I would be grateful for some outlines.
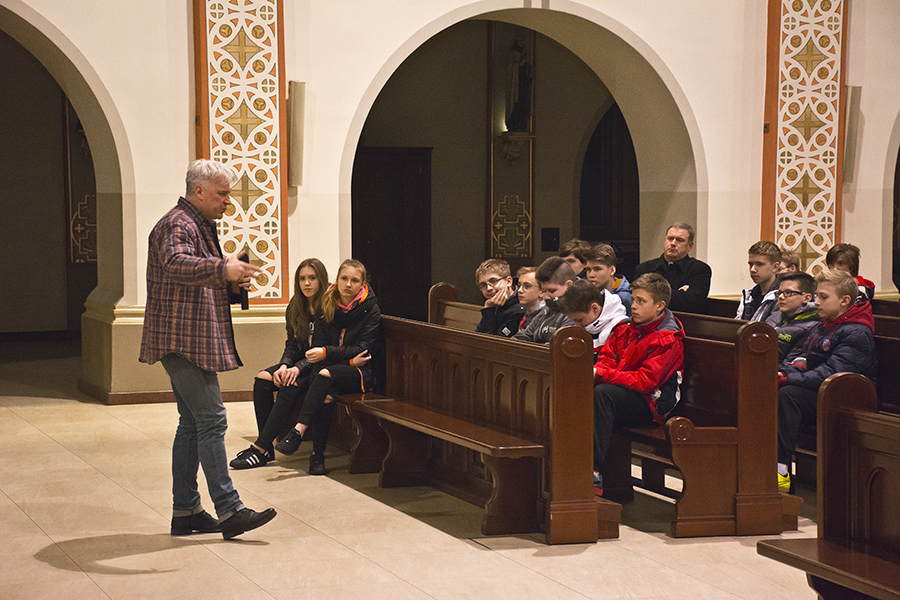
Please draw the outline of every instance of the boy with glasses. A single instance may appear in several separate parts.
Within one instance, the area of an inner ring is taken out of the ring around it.
[[[818,313],[813,300],[815,295],[816,284],[813,276],[801,271],[785,273],[779,276],[779,285],[777,299],[781,320],[775,328],[778,335],[779,345],[779,362],[784,360],[791,348],[802,338],[804,333],[819,321]]]
[[[486,299],[482,311],[482,318],[475,331],[479,332],[510,337],[518,331],[520,322],[525,313],[525,309],[520,304],[514,288],[509,264],[505,261],[500,259],[487,259],[476,270],[475,276],[478,287]]]

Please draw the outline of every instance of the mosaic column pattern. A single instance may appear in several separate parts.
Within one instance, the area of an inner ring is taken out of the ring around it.
[[[246,250],[251,262],[263,269],[249,297],[271,302],[286,301],[283,273],[287,272],[285,238],[283,234],[283,201],[286,197],[286,170],[282,149],[286,141],[284,118],[285,82],[283,72],[283,40],[280,0],[197,0],[196,32],[198,58],[197,62],[199,130],[198,140],[199,154],[233,167],[241,178],[232,191],[233,204],[218,223],[219,236],[223,251],[227,256]]]
[[[798,254],[803,269],[814,274],[824,268],[826,251],[837,242],[839,232],[841,171],[839,162],[842,106],[842,46],[844,42],[845,0],[779,0],[781,6],[778,57],[778,91],[775,217],[775,243]]]

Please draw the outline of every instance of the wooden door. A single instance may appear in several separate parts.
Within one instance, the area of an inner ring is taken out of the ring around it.
[[[423,321],[427,321],[427,297],[431,282],[431,148],[363,147],[358,149],[354,165],[351,194],[352,220],[352,256],[363,262],[367,269],[372,287],[383,313]]]

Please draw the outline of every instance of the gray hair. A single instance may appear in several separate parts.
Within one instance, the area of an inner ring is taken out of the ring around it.
[[[219,162],[207,159],[197,159],[190,164],[186,176],[186,189],[185,196],[186,198],[191,196],[196,185],[204,183],[217,182],[226,182],[231,188],[238,182],[239,177],[234,168]]]

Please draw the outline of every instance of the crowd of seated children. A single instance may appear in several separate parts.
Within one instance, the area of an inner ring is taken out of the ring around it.
[[[708,264],[688,255],[694,244],[694,231],[692,225],[682,222],[675,222],[667,229],[664,245],[664,252],[660,257],[640,263],[635,270],[635,277],[648,273],[656,273],[662,275],[670,284],[672,291],[671,300],[668,305],[671,310],[702,314],[707,313],[707,301],[711,283],[712,271]]]
[[[860,251],[858,247],[854,245],[846,243],[838,243],[831,247],[826,254],[826,264],[829,269],[843,271],[847,272],[856,279],[859,290],[859,300],[861,301],[874,299],[875,286],[873,282],[859,275],[860,255]]]
[[[781,274],[800,271],[800,263],[799,258],[794,251],[782,249],[781,252],[781,257],[779,274]]]
[[[602,495],[602,474],[606,465],[605,457],[614,427],[662,424],[678,402],[684,355],[682,325],[667,307],[671,294],[671,286],[660,274],[650,273],[638,277],[632,284],[632,317],[616,326],[601,350],[594,368],[594,494]]]
[[[558,254],[565,262],[569,263],[572,268],[576,278],[581,279],[586,279],[587,275],[586,268],[586,255],[590,249],[590,244],[583,240],[574,238],[560,246]]]
[[[779,277],[778,305],[781,318],[775,329],[778,336],[779,361],[784,360],[793,346],[801,339],[805,333],[819,321],[819,314],[814,302],[816,287],[815,279],[807,273],[800,271],[782,273]]]
[[[866,302],[856,303],[859,291],[856,279],[848,273],[840,270],[827,270],[819,274],[815,303],[821,320],[811,327],[780,364],[778,376],[778,481],[779,491],[791,492],[790,468],[800,425],[816,423],[817,395],[820,386],[829,375],[841,372],[852,372],[861,374],[876,382],[877,362],[874,341],[874,321],[870,304]]]
[[[560,312],[558,305],[558,300],[576,277],[570,264],[560,257],[554,256],[545,260],[538,268],[535,274],[538,283],[541,289],[545,304],[530,320],[525,329],[517,331],[512,338],[537,343],[549,343],[555,331],[563,327],[575,325],[570,319]]]
[[[592,336],[595,360],[600,349],[604,345],[617,324],[628,317],[619,297],[606,290],[600,289],[585,280],[575,280],[558,300],[559,310],[577,325],[583,328]]]
[[[616,275],[616,263],[617,259],[615,251],[609,244],[601,243],[591,247],[585,256],[586,262],[587,280],[601,290],[607,290],[618,296],[626,310],[626,312],[630,317],[631,303],[631,285],[624,275],[620,277]]]
[[[774,327],[780,322],[779,306],[777,297],[779,286],[777,275],[780,268],[781,252],[778,246],[769,241],[759,241],[751,246],[748,251],[748,261],[750,276],[755,285],[749,289],[743,290],[735,318],[766,323]]]
[[[370,391],[374,384],[374,370],[370,361],[380,353],[380,329],[381,313],[374,293],[368,284],[366,268],[358,261],[349,258],[340,265],[335,282],[325,292],[316,318],[311,347],[305,354],[312,366],[309,386],[300,411],[299,421],[275,447],[277,451],[289,456],[297,451],[310,424],[322,427],[323,445],[327,438],[335,396],[344,393]],[[324,455],[313,451],[310,457],[310,472],[324,473]]]
[[[521,267],[517,272],[517,281],[518,279],[517,294],[519,304],[523,307],[524,313],[518,325],[518,330],[524,330],[537,312],[545,304],[543,299],[541,290],[536,278],[536,273],[537,267]]]
[[[312,365],[305,355],[310,346],[315,325],[315,318],[328,283],[328,275],[323,263],[318,258],[308,258],[299,264],[294,276],[294,292],[285,313],[287,337],[283,354],[278,364],[259,372],[255,377],[252,395],[258,431],[258,436],[254,443],[240,453],[229,463],[233,469],[246,469],[264,465],[275,459],[273,443],[278,434],[293,423],[288,422],[308,388]],[[327,429],[323,423],[315,427],[316,436],[313,445],[313,452],[320,455],[324,453]],[[324,467],[315,471],[309,474],[324,474]]]
[[[477,285],[486,299],[481,312],[482,318],[476,329],[478,332],[507,337],[513,336],[519,329],[519,325],[526,311],[520,303],[514,287],[509,264],[505,260],[497,259],[487,259],[476,269],[475,276]]]

